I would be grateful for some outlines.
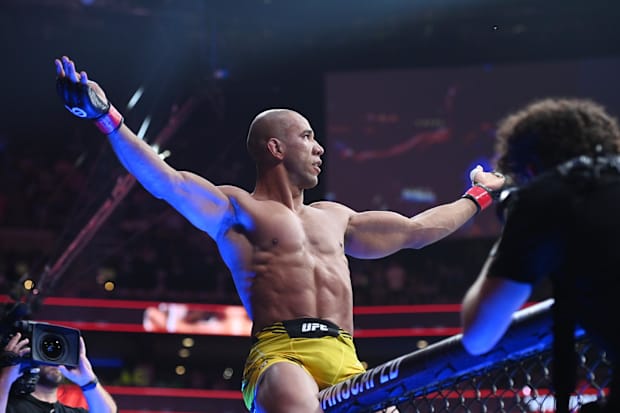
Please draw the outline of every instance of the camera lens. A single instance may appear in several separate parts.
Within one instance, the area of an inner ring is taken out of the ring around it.
[[[40,351],[48,360],[52,361],[57,360],[62,357],[65,351],[65,342],[63,338],[56,335],[48,334],[43,336],[40,342]]]

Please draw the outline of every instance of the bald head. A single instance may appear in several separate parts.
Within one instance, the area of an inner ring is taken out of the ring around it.
[[[268,109],[258,114],[251,123],[250,125],[246,143],[248,151],[258,164],[266,160],[269,153],[266,147],[267,141],[273,137],[282,139],[285,137],[287,128],[296,116],[301,116],[297,112],[287,109]]]

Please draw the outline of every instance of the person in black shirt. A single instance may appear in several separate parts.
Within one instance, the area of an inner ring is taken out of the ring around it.
[[[6,365],[0,369],[0,412],[13,413],[107,413],[116,413],[118,409],[114,400],[99,382],[86,355],[84,340],[80,336],[80,344],[79,365],[73,369],[68,369],[63,366],[40,366],[37,380],[32,392],[21,392],[11,391],[13,385],[22,374],[20,363],[13,363]],[[62,381],[64,377],[80,386],[89,408],[71,407],[61,403],[58,399],[58,388]],[[30,351],[28,338],[24,338],[18,331],[8,342],[4,348],[4,354],[13,355],[16,359],[25,355]]]
[[[485,353],[495,345],[509,327],[512,314],[528,300],[535,284],[547,276],[551,281],[554,299],[554,388],[565,396],[563,400],[558,393],[558,411],[568,408],[568,395],[574,388],[575,369],[574,338],[575,326],[579,325],[607,352],[617,373],[620,339],[608,317],[617,314],[620,301],[616,291],[610,287],[616,278],[620,264],[620,174],[620,133],[617,121],[599,103],[582,99],[544,99],[532,103],[502,120],[498,127],[496,145],[497,169],[513,181],[514,188],[503,190],[499,207],[504,222],[501,236],[493,247],[478,278],[465,294],[461,313],[463,332],[462,343],[468,352],[475,355]],[[611,380],[610,393],[606,398],[605,412],[620,412],[617,374]]]

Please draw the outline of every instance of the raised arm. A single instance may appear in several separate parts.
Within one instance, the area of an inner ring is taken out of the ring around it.
[[[6,413],[8,401],[12,385],[21,375],[19,362],[21,357],[30,351],[29,342],[28,338],[22,338],[21,333],[17,332],[7,343],[3,349],[0,359],[0,413]]]
[[[116,403],[112,397],[98,380],[86,355],[86,350],[83,338],[80,335],[79,363],[78,367],[74,369],[68,369],[63,366],[58,366],[64,376],[76,384],[80,387],[87,402],[89,409],[89,413],[116,413],[118,410]]]
[[[485,172],[477,168],[472,173],[472,180],[477,183],[461,198],[451,203],[440,205],[427,210],[410,218],[394,212],[386,211],[372,211],[356,213],[351,216],[347,229],[345,244],[346,253],[356,258],[378,258],[386,256],[404,248],[418,249],[442,239],[451,234],[463,225],[479,211],[489,205],[492,199],[487,189],[498,190],[504,185],[505,177],[492,173]]]
[[[73,61],[67,57],[55,60],[57,75],[57,87],[67,109],[76,116],[93,120],[100,131],[106,134],[119,160],[124,166],[152,195],[169,203],[196,226],[215,237],[224,216],[229,207],[229,199],[221,189],[207,180],[193,173],[176,170],[170,166],[144,141],[136,136],[134,132],[124,124],[123,116],[110,103],[101,87],[95,82],[89,80],[86,71],[78,72]]]

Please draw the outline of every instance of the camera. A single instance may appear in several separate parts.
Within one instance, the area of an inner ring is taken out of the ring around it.
[[[37,366],[38,365],[64,365],[68,367],[77,367],[79,363],[79,345],[80,332],[76,329],[44,322],[31,321],[27,320],[20,320],[13,323],[12,331],[2,341],[2,347],[4,347],[10,338],[17,332],[21,333],[22,337],[29,337],[31,351],[22,357],[21,362],[22,366],[27,365]]]
[[[39,379],[40,365],[64,365],[70,368],[77,367],[79,363],[80,332],[76,329],[48,323],[25,320],[30,314],[30,306],[22,302],[18,302],[11,304],[7,304],[0,319],[0,367],[19,364],[22,375],[11,386],[11,393],[17,395],[25,395],[33,392]],[[18,332],[25,338],[29,339],[30,352],[20,357],[4,350],[9,340]]]

